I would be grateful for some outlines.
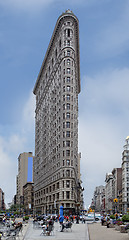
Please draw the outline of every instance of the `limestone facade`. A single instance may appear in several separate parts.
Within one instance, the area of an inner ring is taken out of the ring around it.
[[[79,43],[79,26],[77,17],[69,10],[59,16],[42,65],[33,91],[36,96],[35,125],[35,147],[34,170],[34,203],[36,212],[45,214],[57,212],[60,205],[64,205],[64,209],[71,211],[75,211],[78,201],[78,178],[79,174],[78,161],[78,95],[80,91],[80,66]]]

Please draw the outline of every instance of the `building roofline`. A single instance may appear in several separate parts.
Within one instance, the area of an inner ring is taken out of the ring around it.
[[[79,38],[79,30],[78,26],[79,22],[77,17],[74,15],[72,11],[68,10],[64,13],[62,13],[57,20],[52,36],[47,49],[45,56],[43,61],[37,78],[36,83],[33,90],[33,93],[36,94],[36,89],[38,85],[40,77],[41,77],[43,71],[46,64],[47,58],[48,57],[55,38],[56,32],[57,32],[60,25],[60,21],[61,22],[63,18],[69,17],[73,17],[77,23],[77,47],[78,55],[77,53],[78,59],[77,58],[78,62],[78,65],[77,63],[78,69],[78,93],[80,93],[80,55]]]

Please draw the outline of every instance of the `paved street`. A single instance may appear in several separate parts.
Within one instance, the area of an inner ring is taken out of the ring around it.
[[[113,228],[108,228],[105,226],[101,226],[101,224],[99,223],[92,223],[88,224],[89,233],[90,237],[90,240],[103,240],[101,239],[106,240],[129,240],[129,236],[128,233],[121,233],[118,231],[117,231]]]
[[[42,231],[42,228],[33,228],[33,221],[31,220],[29,220],[29,222],[25,224],[23,224],[23,230],[17,238],[17,240],[39,240],[43,239],[48,240],[103,240],[129,240],[129,236],[128,233],[121,233],[113,228],[108,228],[105,226],[101,226],[101,223],[94,223],[82,224],[81,222],[78,224],[74,223],[72,226],[72,232],[69,228],[67,231],[65,229],[64,232],[60,232],[60,224],[58,223],[54,223],[54,231],[52,235],[50,236],[46,236],[40,235]],[[89,232],[89,237],[88,234],[88,230]]]
[[[69,228],[66,232],[66,229],[64,232],[60,232],[60,227],[59,223],[55,223],[54,226],[54,233],[50,236],[46,236],[40,235],[42,231],[42,227],[41,229],[35,229],[34,230],[32,221],[28,221],[30,222],[24,226],[22,235],[20,234],[19,240],[39,240],[43,239],[48,240],[82,240],[89,240],[87,234],[87,224],[81,224],[83,223],[78,224],[74,223],[72,227],[72,232]]]

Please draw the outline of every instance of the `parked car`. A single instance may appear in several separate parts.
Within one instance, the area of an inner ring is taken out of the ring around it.
[[[101,214],[96,214],[96,212],[94,216],[94,213],[90,213],[86,215],[85,216],[85,220],[88,221],[97,221],[101,220]]]
[[[85,220],[88,221],[94,221],[94,214],[89,214],[85,215]]]

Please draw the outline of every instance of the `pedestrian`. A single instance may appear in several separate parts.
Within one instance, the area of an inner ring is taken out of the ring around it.
[[[64,226],[63,222],[64,220],[64,216],[60,216],[59,219],[59,220],[61,227],[61,232],[63,232]]]
[[[101,224],[103,227],[104,221],[104,216],[102,214],[101,219]]]
[[[80,219],[78,214],[76,217],[76,224],[79,224],[79,219]]]
[[[108,216],[107,218],[107,228],[109,228],[110,222],[110,218]]]

